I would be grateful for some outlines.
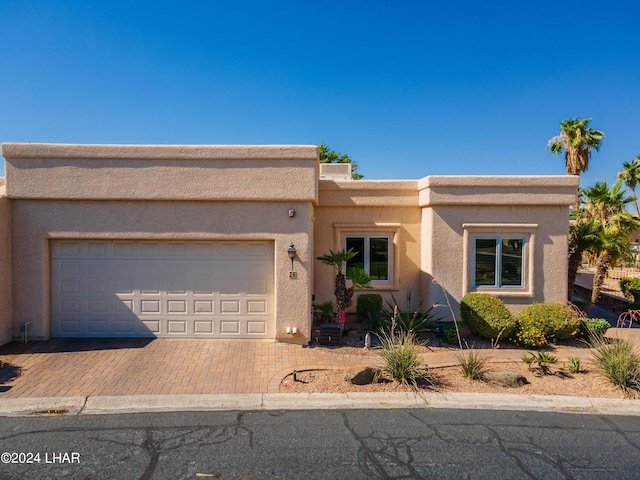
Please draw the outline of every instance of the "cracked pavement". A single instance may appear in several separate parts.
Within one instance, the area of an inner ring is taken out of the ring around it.
[[[0,452],[40,453],[40,463],[0,463],[0,479],[190,479],[203,478],[236,479],[298,478],[313,479],[426,479],[430,478],[481,479],[499,478],[520,479],[636,479],[640,470],[640,417],[584,415],[507,411],[437,410],[426,409],[209,412],[188,412],[161,414],[139,414],[0,418]],[[78,454],[79,462],[45,462],[56,453]]]

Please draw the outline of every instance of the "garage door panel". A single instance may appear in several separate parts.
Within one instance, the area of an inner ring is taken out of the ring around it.
[[[101,241],[65,241],[52,241],[52,330],[55,337],[147,337],[274,338],[272,310],[270,306],[273,301],[273,242]]]

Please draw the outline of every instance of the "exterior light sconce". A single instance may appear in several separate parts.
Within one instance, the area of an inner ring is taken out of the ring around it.
[[[287,251],[288,255],[291,260],[291,269],[293,272],[294,266],[294,260],[296,256],[297,251],[293,243],[291,243]]]

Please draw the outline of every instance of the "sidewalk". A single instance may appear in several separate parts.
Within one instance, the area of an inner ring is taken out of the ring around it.
[[[431,394],[425,395],[403,394],[278,394],[280,381],[293,370],[345,368],[372,364],[375,353],[363,350],[350,354],[341,353],[340,348],[308,347],[263,341],[156,340],[54,340],[36,343],[24,352],[6,353],[6,348],[0,347],[0,360],[20,368],[20,375],[11,381],[0,383],[0,415],[43,413],[87,414],[132,411],[145,411],[292,408],[387,408],[391,407],[484,408],[532,409],[542,411],[580,411],[584,413],[609,413],[640,414],[640,401],[547,396],[471,394]],[[457,365],[456,349],[437,348],[425,354],[423,359],[432,367]],[[521,362],[522,350],[505,348],[492,351],[492,362]],[[587,348],[560,346],[553,352],[562,362],[574,355],[586,360],[591,354]],[[609,336],[628,338],[640,346],[640,329],[610,329]]]

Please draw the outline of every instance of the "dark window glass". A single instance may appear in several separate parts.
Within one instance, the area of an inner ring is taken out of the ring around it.
[[[370,241],[369,270],[369,274],[373,280],[388,280],[389,262],[389,239],[385,237],[372,237],[368,240]]]
[[[501,250],[501,285],[508,286],[519,286],[523,284],[522,279],[523,251],[523,239],[502,239]]]
[[[475,239],[475,282],[476,286],[496,286],[496,267],[497,243],[495,239]]]
[[[387,281],[389,278],[389,237],[372,237],[364,236],[362,237],[346,237],[345,245],[347,250],[351,249],[358,254],[347,263],[347,270],[353,268],[362,268],[370,275],[373,281]]]
[[[347,269],[354,268],[365,268],[365,237],[346,237],[346,249],[349,250],[351,249],[358,254],[352,258],[347,264]]]

